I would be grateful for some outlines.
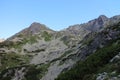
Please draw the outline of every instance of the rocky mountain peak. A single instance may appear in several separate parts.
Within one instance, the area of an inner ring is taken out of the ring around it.
[[[91,31],[98,31],[102,28],[103,28],[106,22],[109,21],[109,17],[108,19],[105,15],[100,15],[99,17],[95,19],[90,21],[87,23],[86,24],[86,29],[90,30]]]
[[[37,22],[33,22],[30,26],[31,27],[27,28],[28,31],[34,34],[35,33],[37,33],[41,31],[42,30],[51,30],[43,24]]]
[[[82,34],[86,32],[84,31],[89,31],[87,32],[91,31],[89,32],[94,31],[95,32],[101,30],[99,29],[103,28],[106,22],[109,21],[109,18],[104,15],[100,15],[98,18],[91,20],[86,23],[82,24],[79,24],[73,25],[68,28],[67,29],[67,30],[72,32],[81,34],[82,32]]]
[[[33,22],[29,27],[21,31],[20,33],[29,35],[30,33],[30,35],[33,34],[39,33],[43,31],[54,31],[52,30],[47,27],[46,26],[46,25],[36,22]]]
[[[45,28],[47,27],[43,24],[37,22],[33,22],[30,26],[30,28]]]
[[[47,27],[46,26],[46,25],[36,22],[33,22],[29,27],[24,29],[12,36],[13,37],[8,38],[8,40],[11,40],[17,37],[22,35],[22,37],[25,36],[23,37],[28,36],[29,36],[33,35],[38,34],[45,31],[50,32],[54,32],[54,31]]]
[[[108,18],[108,17],[104,15],[100,15],[98,18],[98,19],[107,20]]]
[[[101,25],[105,23],[105,22],[109,20],[109,18],[104,15],[100,15],[97,19],[97,22]]]

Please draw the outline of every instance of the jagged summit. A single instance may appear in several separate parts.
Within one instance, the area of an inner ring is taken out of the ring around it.
[[[29,26],[31,27],[27,28],[27,31],[31,32],[32,34],[37,33],[43,30],[49,30],[53,31],[47,27],[46,26],[46,25],[36,22],[34,22]]]
[[[104,15],[100,15],[97,19],[100,24],[104,24],[105,22],[109,20],[109,18]]]
[[[22,33],[33,34],[43,31],[53,31],[53,30],[49,28],[45,25],[37,22],[33,22],[29,27],[21,31]]]
[[[8,40],[11,40],[21,35],[22,35],[23,38],[23,36],[25,37],[28,36],[26,37],[31,36],[36,34],[40,34],[40,33],[45,31],[50,32],[55,32],[53,30],[49,28],[45,25],[37,22],[33,22],[29,27],[24,29],[12,36],[13,37],[8,38]]]
[[[108,17],[104,15],[101,15],[97,18],[105,19],[103,20],[108,19]]]
[[[106,22],[109,21],[109,18],[104,15],[100,15],[98,18],[88,21],[87,23],[74,25],[69,27],[70,28],[67,28],[68,31],[75,32],[79,32],[79,33],[83,32],[83,34],[86,30],[89,31],[98,31],[102,28],[103,28]]]
[[[36,22],[33,22],[30,26],[29,28],[34,29],[35,28],[40,29],[38,28],[42,29],[46,29],[47,28],[46,25]]]

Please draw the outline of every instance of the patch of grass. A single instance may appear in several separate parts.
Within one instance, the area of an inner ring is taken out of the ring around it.
[[[88,39],[84,41],[86,42],[83,42],[84,45],[88,45],[94,40],[91,38]]]
[[[42,38],[43,36],[45,41],[50,41],[52,39],[52,35],[46,31],[44,31],[42,35]]]
[[[23,37],[23,34],[18,34],[17,37]]]
[[[5,46],[9,48],[14,48],[19,50],[20,52],[21,50],[23,45],[27,44],[25,43],[33,44],[37,42],[37,39],[39,39],[39,36],[35,35],[32,35],[28,37],[23,37],[23,39],[22,40],[17,42],[8,41],[3,45],[7,45]]]
[[[0,72],[0,80],[10,80],[14,77],[16,70],[20,70],[24,67],[25,68],[29,67],[26,65],[22,66],[18,66],[6,69]],[[22,71],[25,72],[27,70]]]
[[[44,74],[46,73],[47,69],[50,65],[49,62],[48,64],[38,65],[30,65],[28,68],[28,70],[25,76],[25,79],[28,80],[37,80],[41,79]]]
[[[49,66],[50,66],[50,63],[46,64],[44,64],[40,66],[37,66],[37,69],[41,70],[41,73],[36,76],[40,78],[38,79],[40,79],[44,76],[47,71]]]
[[[38,36],[36,35],[32,36],[26,41],[31,44],[32,44],[37,42]]]
[[[61,38],[61,42],[62,40],[64,44],[68,46],[70,39],[69,41],[70,37],[71,36],[65,36]]]
[[[117,23],[119,24],[117,24],[112,27],[109,27],[113,30],[120,30],[120,22]]]
[[[9,54],[2,55],[1,58],[1,62],[2,66],[0,66],[0,71],[1,71],[7,68],[11,68],[22,64],[23,65],[24,64],[28,64],[30,59],[30,57],[26,55],[22,55],[14,53],[7,53]]]
[[[60,38],[62,35],[62,33],[58,32],[54,34],[57,34],[55,35],[55,39]]]
[[[47,64],[39,64],[35,65],[33,64],[25,65],[21,65],[6,69],[1,71],[0,76],[0,80],[11,80],[11,79],[15,74],[15,70],[19,70],[23,68],[24,66],[25,70],[23,71],[25,74],[24,79],[21,80],[39,80],[43,77],[41,76],[44,76],[47,71],[47,70],[50,65],[50,63]],[[3,75],[7,74],[5,73],[9,73],[6,77],[3,77]],[[9,72],[10,70],[10,73]]]

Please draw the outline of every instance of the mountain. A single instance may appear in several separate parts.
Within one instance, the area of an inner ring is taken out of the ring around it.
[[[77,53],[77,57],[75,58],[80,58],[83,60],[80,60],[70,69],[66,71],[64,71],[60,74],[56,80],[120,80],[120,63],[120,41],[120,22],[116,23],[114,25],[108,26],[103,30],[97,33],[97,34],[92,33],[87,35],[80,43],[79,49]]]
[[[27,28],[23,30],[19,33],[18,34],[20,34],[20,33],[23,34],[28,35],[37,33],[43,31],[54,31],[52,30],[47,27],[46,26],[46,25],[35,22],[31,24],[30,27]]]
[[[18,35],[18,37],[25,36],[25,37],[28,36],[34,35],[41,32],[46,31],[52,32],[54,30],[52,30],[47,27],[46,26],[46,25],[35,22],[33,22],[29,27],[19,32],[13,36],[9,38],[9,40],[17,37]]]
[[[105,23],[110,19],[106,17],[107,16],[102,15],[100,16],[96,19],[92,20],[87,23],[82,24],[78,25],[71,26],[67,29],[70,30],[81,30],[81,28],[85,29],[86,30],[95,31],[100,29],[105,26]]]
[[[35,22],[33,23],[27,28],[17,33],[0,44],[0,80],[96,80],[105,80],[106,78],[113,79],[114,77],[118,80],[119,80],[119,62],[120,58],[115,56],[119,56],[119,50],[120,52],[119,46],[120,46],[119,42],[120,38],[120,17],[119,15],[109,18],[104,15],[102,15],[97,18],[87,22],[87,23],[82,24],[78,24],[70,26],[64,30],[59,31],[55,31],[50,29],[45,25],[40,23]],[[114,76],[109,76],[113,73],[114,71]],[[104,77],[104,73],[105,71],[105,75]]]

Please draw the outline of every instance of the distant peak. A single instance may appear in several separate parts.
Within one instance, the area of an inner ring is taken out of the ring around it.
[[[98,19],[107,20],[108,18],[108,17],[104,15],[100,15],[98,18]]]
[[[29,26],[32,27],[42,27],[44,25],[45,27],[45,25],[38,22],[34,22]]]
[[[44,30],[53,31],[55,31],[49,28],[44,24],[42,24],[38,22],[33,22],[30,26],[29,28],[32,32],[34,30],[39,31]]]
[[[41,24],[38,22],[34,22],[31,24]]]
[[[98,16],[101,17],[106,17],[107,19],[107,16],[103,15]]]
[[[37,22],[33,22],[30,26],[31,27],[29,27],[25,30],[27,33],[31,33],[34,34],[45,30],[48,31],[54,31],[50,29],[45,25]]]
[[[46,25],[36,22],[34,22],[30,25],[29,29],[32,29],[30,30],[35,29],[39,29],[37,30],[42,29],[46,29],[47,28]]]

